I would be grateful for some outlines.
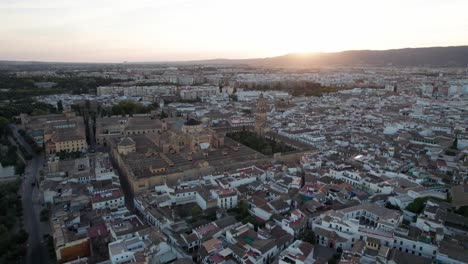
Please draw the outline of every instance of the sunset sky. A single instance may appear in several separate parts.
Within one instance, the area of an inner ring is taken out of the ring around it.
[[[468,45],[468,1],[464,0],[291,0],[284,1],[266,0],[193,0],[134,0],[130,1],[118,0],[0,0],[0,60],[18,60],[100,62],[183,60],[225,58],[245,58],[274,56],[294,52],[323,52],[356,49],[384,49],[414,47]]]

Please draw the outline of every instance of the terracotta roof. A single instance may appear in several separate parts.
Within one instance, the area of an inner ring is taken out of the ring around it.
[[[108,232],[106,225],[103,223],[100,224],[95,226],[90,227],[87,229],[87,233],[88,237],[92,238],[100,236],[107,236]]]

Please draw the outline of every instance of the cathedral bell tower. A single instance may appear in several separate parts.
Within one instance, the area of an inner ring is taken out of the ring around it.
[[[255,132],[259,135],[263,135],[267,132],[269,131],[267,123],[267,111],[268,109],[262,92],[259,97],[255,111]]]

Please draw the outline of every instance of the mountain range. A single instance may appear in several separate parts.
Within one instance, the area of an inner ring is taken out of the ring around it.
[[[179,63],[202,64],[245,64],[255,66],[278,67],[296,67],[301,68],[316,67],[339,66],[347,67],[354,66],[420,66],[443,67],[468,67],[468,46],[453,46],[451,47],[406,48],[402,49],[380,50],[352,50],[339,52],[321,53],[293,53],[281,56],[274,57],[247,59],[225,59],[205,60],[182,62]]]
[[[227,64],[234,65],[239,64],[255,66],[286,68],[339,67],[349,67],[396,66],[400,67],[413,66],[446,67],[468,67],[468,46],[452,46],[446,47],[408,48],[384,50],[353,50],[337,52],[319,53],[293,53],[280,56],[263,58],[239,59],[223,59],[180,61],[134,62],[124,62],[130,64],[205,64],[216,65]],[[55,63],[62,64],[73,65],[114,64],[112,63],[71,63],[49,62],[25,61],[0,61],[0,65],[32,65],[51,64]]]

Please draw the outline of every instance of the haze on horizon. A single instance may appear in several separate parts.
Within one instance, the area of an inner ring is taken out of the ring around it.
[[[222,1],[218,0],[78,0],[1,0],[0,8],[0,60],[20,60],[78,62],[166,61],[224,58],[250,58],[274,56],[295,52],[326,52],[357,49],[385,49],[413,47],[468,45],[468,21],[466,17],[468,1],[460,0],[398,0],[386,1],[364,0],[293,0],[289,1],[253,0]]]

